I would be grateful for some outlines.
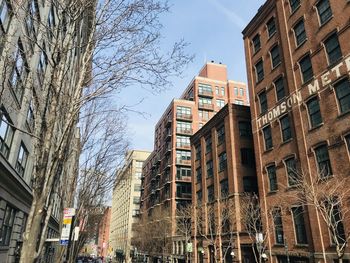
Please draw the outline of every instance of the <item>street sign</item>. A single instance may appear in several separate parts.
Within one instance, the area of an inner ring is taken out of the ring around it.
[[[64,208],[64,212],[62,232],[61,233],[60,244],[63,245],[68,245],[69,242],[70,232],[72,225],[72,219],[75,214],[75,209],[73,208]]]

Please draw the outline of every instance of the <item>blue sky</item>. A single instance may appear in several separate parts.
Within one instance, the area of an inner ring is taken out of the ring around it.
[[[119,95],[119,101],[128,105],[133,104],[129,101],[143,101],[137,105],[134,105],[133,110],[146,113],[144,115],[134,112],[128,112],[129,137],[131,142],[130,149],[153,150],[154,132],[155,125],[173,98],[179,97],[195,75],[197,75],[205,61],[210,61],[221,62],[227,65],[228,69],[228,78],[234,80],[246,82],[246,67],[245,63],[243,41],[241,32],[245,26],[256,13],[258,9],[266,0],[169,0],[172,7],[169,13],[162,17],[163,29],[163,44],[165,48],[182,38],[191,45],[187,48],[188,53],[195,54],[195,60],[188,66],[186,71],[182,78],[177,78],[173,79],[173,87],[170,89],[159,94],[153,94],[136,86],[123,91]]]

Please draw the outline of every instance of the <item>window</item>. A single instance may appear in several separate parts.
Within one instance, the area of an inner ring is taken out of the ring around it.
[[[33,44],[36,39],[38,32],[38,25],[40,24],[40,20],[39,11],[37,4],[35,0],[30,0],[28,3],[26,19],[26,28],[28,36],[28,37],[33,40],[27,42],[30,42],[30,45],[33,51],[34,48],[34,44]]]
[[[177,167],[177,179],[179,179],[180,180],[185,178],[185,177],[189,178],[187,177],[191,177],[191,169],[182,167]]]
[[[224,152],[220,154],[219,157],[219,172],[220,172],[226,169],[227,165],[227,157],[226,152]]]
[[[276,191],[278,188],[276,173],[276,167],[275,165],[271,165],[266,168],[269,181],[269,191]]]
[[[196,148],[196,160],[200,160],[201,158],[201,149],[200,145],[197,145]]]
[[[238,105],[244,105],[244,102],[242,100],[238,100],[236,99],[234,103]]]
[[[294,229],[295,231],[297,244],[307,244],[307,238],[305,226],[304,217],[304,210],[302,206],[298,206],[300,207],[292,207],[292,211],[294,223]]]
[[[264,76],[263,61],[264,60],[260,60],[257,64],[256,62],[255,68],[256,74],[256,82],[259,82],[263,80]]]
[[[221,198],[224,198],[228,197],[229,193],[229,188],[228,179],[225,179],[221,181],[220,184],[221,194]]]
[[[208,202],[213,202],[215,198],[214,193],[214,187],[212,184],[211,186],[207,187],[207,196]]]
[[[280,63],[281,62],[279,50],[279,46],[277,45],[273,47],[270,52],[272,64],[272,68],[273,68],[277,67]]]
[[[322,145],[316,148],[315,149],[316,158],[318,169],[318,171],[321,178],[327,177],[328,176],[332,174],[332,170],[330,161],[328,151],[327,145]]]
[[[34,128],[35,121],[34,120],[34,115],[33,104],[32,99],[29,104],[28,110],[27,112],[26,123],[30,130],[33,130]]]
[[[220,90],[218,86],[215,86],[215,91],[216,95],[219,95],[220,94]]]
[[[211,152],[212,148],[212,138],[213,137],[209,136],[205,139],[206,143],[206,153],[207,153]]]
[[[138,217],[140,214],[140,210],[138,209],[133,209],[132,212],[132,217]]]
[[[201,167],[200,167],[196,169],[196,175],[197,183],[201,183],[202,179],[202,172]]]
[[[221,95],[224,96],[225,96],[225,87],[221,87]]]
[[[330,5],[329,0],[320,0],[317,5],[316,5],[320,21],[321,26],[322,25],[328,21],[332,16],[332,11]]]
[[[52,39],[54,35],[55,19],[55,15],[53,5],[50,9],[48,16],[48,21],[47,19],[48,27],[48,35],[50,40],[52,40]]]
[[[213,161],[211,160],[207,162],[206,163],[207,177],[209,178],[213,176]]]
[[[302,44],[306,39],[306,33],[305,29],[304,20],[302,19],[293,27],[296,41],[296,45],[298,46]]]
[[[135,179],[141,179],[142,175],[142,173],[140,172],[135,172]]]
[[[262,92],[258,95],[260,104],[260,110],[261,114],[263,114],[267,112],[268,108],[267,99],[266,92],[264,91]]]
[[[190,161],[191,159],[191,152],[185,151],[183,151],[179,150],[181,151],[176,151],[176,155],[177,159],[178,162],[185,161]]]
[[[334,85],[335,91],[336,89],[336,94],[338,101],[340,109],[340,112],[343,113],[350,111],[350,85],[349,78],[348,80],[347,78],[340,81]]]
[[[240,93],[240,96],[244,96],[244,89],[242,88],[239,89]]]
[[[22,85],[25,80],[27,76],[27,71],[26,60],[25,58],[23,49],[20,41],[19,40],[15,56],[12,71],[9,79],[9,83],[15,95],[18,102],[21,103],[23,96],[24,91],[24,87]]]
[[[25,170],[27,162],[28,156],[28,152],[22,141],[20,146],[16,163],[16,167],[15,167],[17,172],[23,177],[24,175]]]
[[[140,197],[136,196],[134,196],[133,199],[133,204],[140,204]]]
[[[43,51],[42,49],[39,57],[39,61],[38,63],[37,70],[38,78],[40,83],[43,84],[45,74],[47,65],[47,59],[45,49],[45,44],[43,44]]]
[[[212,103],[212,99],[208,98],[199,98],[199,105],[211,105]]]
[[[234,87],[234,95],[237,96],[238,96],[238,87]]]
[[[179,147],[190,147],[190,137],[184,136],[180,136],[179,134],[176,138],[176,146]]]
[[[210,84],[206,84],[200,83],[198,85],[198,93],[201,95],[212,95],[213,93],[212,88]]]
[[[267,22],[268,36],[271,37],[276,31],[276,27],[275,18],[273,17]]]
[[[297,9],[300,5],[300,0],[290,0],[289,2],[290,4],[292,14],[295,10],[297,10]]]
[[[177,112],[177,116],[181,117],[182,116],[191,116],[191,108],[187,107],[179,106],[177,108],[176,114]]]
[[[276,90],[277,101],[280,101],[282,99],[286,96],[285,92],[284,81],[283,77],[279,77],[274,83]]]
[[[273,144],[271,132],[271,126],[269,125],[264,128],[263,127],[263,131],[265,146],[265,150],[268,150],[272,148],[273,146]]]
[[[244,176],[243,179],[243,191],[246,192],[253,192],[257,193],[258,191],[257,181],[255,177],[249,176]]]
[[[255,161],[254,152],[252,148],[242,148],[240,149],[241,155],[241,161],[242,165],[244,165],[250,167],[255,167]]]
[[[16,210],[10,206],[8,205],[7,204],[4,215],[3,220],[2,226],[0,230],[0,246],[9,246],[11,238],[14,222],[16,214]]]
[[[238,123],[239,133],[241,137],[246,137],[251,138],[252,136],[252,131],[251,122],[245,121],[239,121]]]
[[[221,108],[225,106],[225,101],[224,100],[216,99],[216,101],[217,107]]]
[[[8,27],[12,16],[12,12],[11,7],[8,1],[9,0],[4,0],[0,2],[0,24],[2,31],[7,32]]]
[[[328,58],[328,60],[329,64],[333,64],[339,60],[342,56],[342,54],[339,42],[337,33],[334,33],[326,39],[324,43]]]
[[[257,52],[261,47],[260,35],[259,34],[255,35],[255,36],[252,41],[253,42],[254,52]]]
[[[289,115],[285,115],[284,117],[280,118],[281,131],[282,135],[282,140],[283,142],[287,141],[292,138],[292,133],[291,128]]]
[[[134,191],[141,191],[141,185],[139,184],[135,184],[134,187]]]
[[[191,183],[187,183],[181,182],[183,183],[177,183],[176,186],[176,197],[183,198],[191,198]]]
[[[308,113],[309,111],[310,124],[312,128],[316,127],[322,123],[323,122],[321,114],[319,102],[317,97],[315,97],[311,99],[307,102]]]
[[[221,126],[218,130],[217,128],[217,135],[218,145],[219,145],[225,142],[225,126]]]
[[[3,155],[6,159],[8,158],[12,142],[14,131],[14,129],[8,124],[11,123],[11,122],[4,111],[5,110],[0,109],[0,150]]]
[[[143,164],[143,162],[141,161],[136,161],[135,165],[137,169],[138,168],[142,168]]]
[[[201,110],[199,110],[199,117],[203,120],[208,120],[209,118],[209,111]]]
[[[297,169],[296,164],[296,159],[293,157],[292,157],[285,160],[286,170],[287,175],[288,179],[288,186],[294,186],[299,183],[298,182],[300,179]]]
[[[184,122],[178,121],[176,124],[176,128],[178,133],[181,133],[192,134],[192,130],[191,123],[189,122]]]
[[[276,244],[284,244],[284,239],[283,226],[282,221],[281,210],[279,209],[275,209],[273,212],[273,218],[275,230],[275,240]]]
[[[199,191],[196,193],[197,197],[197,204],[201,204],[202,202],[202,191]]]
[[[306,56],[299,61],[301,62],[299,62],[304,83],[312,79],[314,74],[313,73],[312,65],[311,62],[310,55],[308,55]]]

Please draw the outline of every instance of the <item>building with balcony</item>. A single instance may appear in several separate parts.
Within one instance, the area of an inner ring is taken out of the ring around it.
[[[151,153],[146,151],[132,150],[125,157],[125,162],[123,168],[118,172],[116,181],[114,186],[111,213],[111,218],[108,249],[111,257],[119,259],[123,258],[127,262],[131,262],[131,257],[133,254],[133,248],[131,245],[131,240],[134,234],[132,227],[139,219],[140,209],[141,180],[142,174],[142,167],[144,162]]]
[[[308,183],[317,182],[314,186],[314,191],[330,183],[336,186],[337,182],[347,178],[350,170],[350,84],[349,80],[350,64],[350,26],[349,22],[350,6],[349,1],[329,0],[306,1],[294,0],[267,0],[243,32],[244,38],[252,118],[252,123],[260,199],[264,212],[273,211],[274,218],[266,216],[264,220],[265,229],[273,229],[267,240],[267,254],[272,262],[340,262],[336,250],[336,239],[343,245],[350,230],[350,220],[339,220],[348,208],[349,204],[345,202],[331,210],[327,209],[332,219],[339,223],[332,231],[323,219],[319,209],[315,209],[315,205],[306,205],[296,198],[286,198],[290,196],[297,196],[300,184],[295,178],[304,180]],[[343,262],[350,260],[350,250],[347,246],[343,251]],[[334,201],[344,192],[334,193]],[[324,203],[325,197],[315,199]],[[282,208],[282,201],[287,203]]]
[[[248,98],[245,84],[235,81],[227,80],[227,70],[225,65],[210,62],[205,64],[196,77],[192,80],[179,99],[174,99],[167,108],[157,124],[155,128],[155,134],[154,149],[152,153],[144,163],[141,200],[141,211],[142,217],[147,217],[152,215],[152,213],[157,213],[157,209],[165,210],[169,211],[172,224],[170,238],[172,243],[170,251],[165,252],[168,256],[179,262],[184,261],[185,257],[185,244],[183,237],[176,235],[176,210],[191,203],[191,190],[192,186],[191,171],[191,154],[190,137],[220,110],[226,103],[248,104]],[[155,254],[149,256],[160,256]]]
[[[240,221],[240,205],[243,199],[243,193],[257,193],[257,180],[255,170],[253,139],[251,128],[251,120],[249,107],[229,103],[223,108],[197,132],[191,137],[192,157],[192,200],[195,207],[193,211],[192,222],[193,251],[192,258],[195,262],[253,262],[252,243]]]

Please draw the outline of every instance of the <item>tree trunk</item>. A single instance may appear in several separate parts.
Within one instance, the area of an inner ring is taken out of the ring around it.
[[[44,207],[45,202],[43,202],[41,198],[35,204],[35,206],[33,218],[30,225],[27,225],[27,228],[26,235],[24,238],[24,242],[26,242],[26,246],[23,246],[21,252],[20,263],[34,263],[38,256],[37,253],[38,240],[30,237],[36,237],[40,236],[41,230],[41,224],[43,216],[43,212],[45,212],[40,208]]]

